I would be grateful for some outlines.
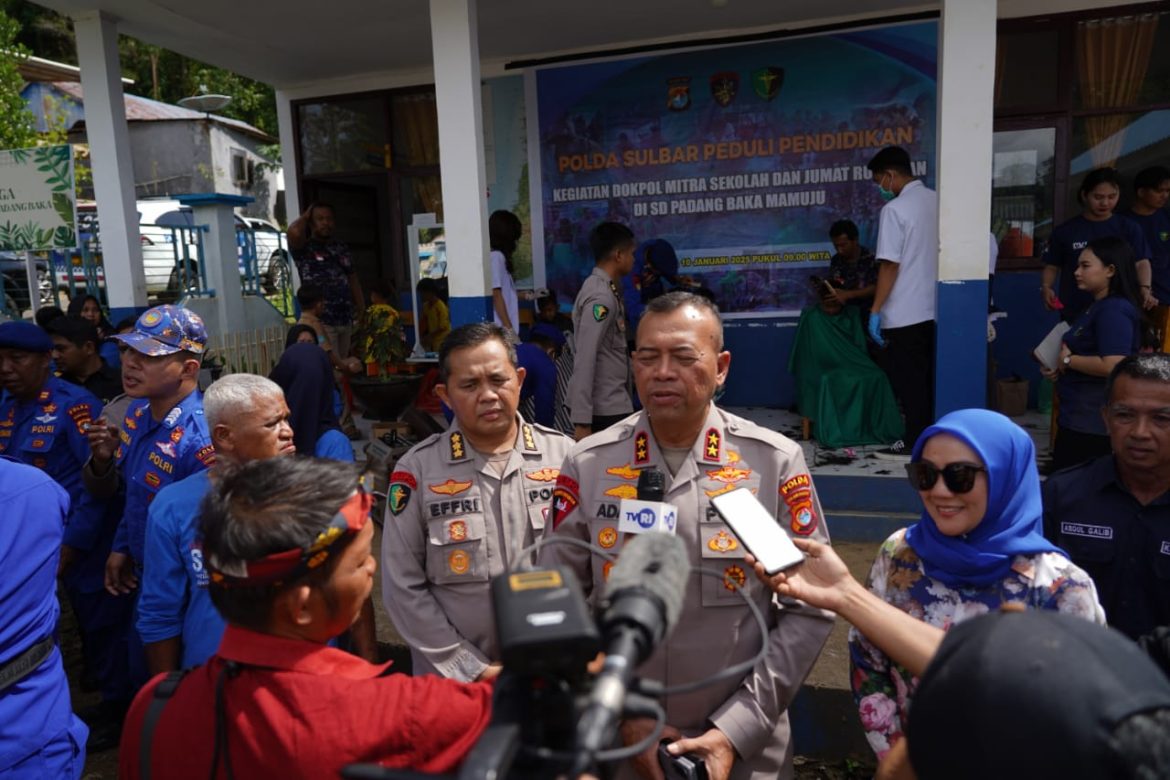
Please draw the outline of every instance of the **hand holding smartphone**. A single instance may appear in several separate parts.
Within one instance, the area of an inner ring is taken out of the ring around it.
[[[794,544],[780,524],[747,488],[740,488],[713,498],[711,502],[717,512],[753,556],[764,565],[766,573],[771,575],[790,568],[804,561],[804,555]]]

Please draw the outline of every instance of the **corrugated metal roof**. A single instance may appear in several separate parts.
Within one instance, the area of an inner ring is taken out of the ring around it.
[[[127,121],[165,121],[206,119],[207,115],[201,112],[139,96],[124,93],[124,102]],[[275,141],[272,137],[246,122],[210,113],[210,120],[269,141]],[[82,85],[75,82],[51,82],[54,88],[64,94],[84,104]]]

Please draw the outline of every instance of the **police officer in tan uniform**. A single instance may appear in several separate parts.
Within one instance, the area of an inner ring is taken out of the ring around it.
[[[602,222],[590,232],[590,242],[596,264],[590,276],[584,281],[575,301],[572,317],[574,332],[574,363],[568,401],[570,416],[577,440],[604,429],[633,412],[629,386],[630,374],[626,329],[627,325],[620,287],[620,279],[631,272],[634,262],[635,236],[626,226],[612,222]]]
[[[455,329],[444,342],[440,355],[440,381],[435,390],[456,416],[448,431],[431,436],[411,449],[395,466],[390,481],[382,543],[384,604],[396,628],[411,647],[415,675],[429,672],[464,681],[490,678],[499,671],[488,579],[520,564],[519,553],[543,532],[559,467],[573,441],[554,430],[522,421],[517,409],[524,374],[506,332],[492,323],[475,323]]]
[[[639,470],[653,466],[668,475],[666,500],[679,508],[677,534],[685,541],[692,563],[722,572],[724,582],[692,572],[686,586],[682,614],[671,635],[639,670],[640,675],[672,685],[702,679],[750,658],[761,648],[758,626],[735,587],[744,589],[767,615],[767,656],[746,675],[665,700],[668,736],[679,754],[693,752],[704,757],[711,779],[792,777],[792,749],[787,710],[832,629],[833,615],[789,598],[773,602],[771,592],[750,575],[743,546],[711,507],[711,498],[739,487],[749,488],[792,536],[828,541],[822,510],[799,446],[784,436],[718,409],[711,400],[726,378],[731,356],[724,350],[718,310],[705,298],[675,291],[650,302],[639,326],[634,361],[635,384],[646,410],[576,444],[564,464],[554,492],[554,519],[545,532],[575,537],[616,552],[626,540],[618,530],[620,500],[635,497]],[[559,544],[541,550],[541,565],[561,563],[574,568],[594,604],[603,592],[610,565],[596,554]],[[620,768],[619,776],[663,777],[652,751]],[[631,720],[622,725],[623,742],[633,744],[651,729],[649,721]]]

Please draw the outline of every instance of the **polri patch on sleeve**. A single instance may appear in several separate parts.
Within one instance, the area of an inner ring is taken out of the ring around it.
[[[579,486],[577,481],[562,473],[558,476],[556,484],[552,494],[553,510],[553,529],[556,530],[559,526],[572,512],[579,505]]]
[[[603,322],[607,317],[609,312],[609,308],[602,304],[593,304],[592,311],[593,317],[596,322]]]
[[[815,530],[818,522],[812,497],[812,485],[810,476],[806,473],[797,475],[782,483],[779,489],[780,496],[788,508],[791,521],[790,526],[792,531],[797,534],[806,536],[812,534]]]

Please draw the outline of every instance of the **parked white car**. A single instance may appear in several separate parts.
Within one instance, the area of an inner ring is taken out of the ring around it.
[[[200,276],[199,235],[191,209],[173,200],[138,200],[137,205],[147,290],[149,295],[171,297],[201,287]],[[272,292],[287,283],[290,265],[286,236],[274,225],[262,219],[236,216],[240,275],[245,275],[244,260],[250,252],[250,236],[254,236],[257,274],[265,291]]]

